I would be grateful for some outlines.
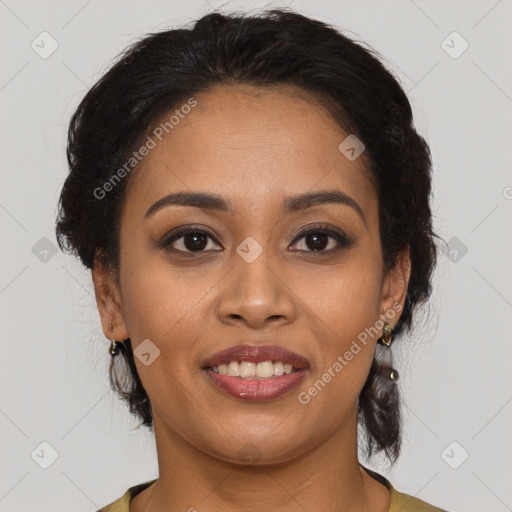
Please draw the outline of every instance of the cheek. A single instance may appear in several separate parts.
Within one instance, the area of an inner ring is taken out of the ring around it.
[[[186,350],[204,336],[204,325],[211,321],[216,301],[217,285],[224,272],[213,272],[209,266],[184,268],[172,265],[164,256],[152,257],[141,244],[124,248],[121,270],[123,309],[125,320],[134,348],[144,339],[154,340],[157,345],[161,345],[167,340],[174,340],[165,345],[165,351],[174,353]],[[310,332],[322,343],[323,353],[318,355],[320,366],[331,364],[334,356],[346,351],[354,339],[379,319],[380,281],[381,277],[379,261],[366,251],[355,251],[343,264],[327,266],[313,266],[287,269],[280,277],[291,289],[289,300],[296,303],[297,321]],[[287,293],[285,285],[281,293]]]
[[[334,401],[350,403],[355,400],[364,384],[372,362],[376,340],[382,334],[375,326],[380,317],[381,279],[379,260],[359,257],[342,266],[333,267],[332,271],[321,276],[305,273],[299,289],[295,289],[298,296],[303,297],[309,314],[311,332],[315,332],[322,350],[318,353],[317,365],[312,371],[322,382],[317,386],[317,390],[323,389],[323,382],[328,389],[323,398],[331,397]],[[314,395],[316,390],[311,390]]]
[[[316,270],[309,272],[303,272],[294,285],[294,290],[310,310],[312,319],[317,321],[318,325],[330,342],[335,344],[355,335],[376,322],[379,318],[381,291],[380,284],[381,278],[379,261],[361,255],[352,259],[345,264],[332,267],[328,272]]]
[[[163,335],[181,327],[181,323],[187,323],[189,314],[193,313],[194,307],[213,283],[212,279],[207,273],[186,271],[170,264],[164,256],[151,254],[143,247],[141,242],[140,247],[125,249],[121,266],[121,273],[123,308],[123,312],[128,330],[134,344],[146,338],[161,340]],[[198,276],[191,280],[190,275]]]
[[[215,286],[221,276],[205,267],[201,269],[197,267],[185,269],[172,265],[162,256],[155,257],[144,251],[142,247],[125,254],[121,267],[121,275],[123,302],[123,313],[134,351],[135,361],[139,375],[148,393],[154,399],[161,393],[167,396],[167,400],[173,401],[175,406],[182,406],[183,394],[175,391],[183,387],[190,387],[200,370],[197,359],[197,342],[205,339],[205,333],[212,333],[211,329],[206,327],[211,320],[215,297]],[[137,354],[145,348],[136,349],[147,338],[152,344],[145,343],[159,356],[148,367],[138,359]]]
[[[195,371],[190,372],[190,368],[195,367],[191,350],[195,343],[204,336],[204,308],[209,306],[209,297],[204,295],[215,283],[211,276],[201,274],[192,280],[185,273],[172,267],[169,263],[154,257],[149,265],[149,257],[134,251],[125,255],[121,268],[121,275],[123,302],[123,313],[134,351],[134,359],[138,373],[154,407],[158,410],[179,410],[190,409],[196,404],[189,394],[182,391],[189,388],[195,377]],[[151,361],[147,365],[137,356],[144,352],[149,352]]]

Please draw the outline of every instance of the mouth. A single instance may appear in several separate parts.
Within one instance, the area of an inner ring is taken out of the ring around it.
[[[288,393],[306,377],[309,369],[309,361],[302,356],[277,345],[239,345],[217,353],[203,362],[202,369],[216,387],[234,397],[239,399],[251,401],[266,401],[275,399]]]

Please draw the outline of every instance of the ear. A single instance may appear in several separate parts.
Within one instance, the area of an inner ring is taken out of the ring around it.
[[[92,271],[92,279],[94,284],[96,300],[101,320],[103,332],[107,339],[116,339],[116,341],[123,341],[129,337],[124,318],[119,283],[117,277],[113,271],[103,265],[95,258]]]
[[[400,255],[394,268],[390,269],[388,273],[385,277],[382,289],[381,302],[381,312],[383,319],[387,318],[393,329],[398,322],[404,307],[411,270],[410,253],[408,246]],[[394,312],[386,314],[388,312]]]

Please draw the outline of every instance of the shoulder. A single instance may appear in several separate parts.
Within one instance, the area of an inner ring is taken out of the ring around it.
[[[374,477],[378,476],[378,480],[385,484],[389,490],[391,496],[389,512],[449,512],[404,493],[399,492],[386,478],[381,475],[371,471]],[[139,484],[129,488],[122,496],[113,502],[97,511],[98,512],[129,512],[129,506],[130,502],[136,495],[156,481],[156,479]]]
[[[419,499],[398,491],[390,484],[391,501],[389,511],[390,512],[449,512]]]
[[[157,480],[153,478],[153,480],[142,483],[131,487],[119,498],[113,502],[97,511],[98,512],[129,512],[130,501],[138,494],[148,487]]]
[[[399,492],[391,483],[388,479],[379,473],[368,468],[361,464],[361,466],[369,475],[382,484],[389,490],[391,496],[389,509],[388,512],[450,512],[437,507],[419,499],[404,493]]]
[[[122,496],[113,502],[97,511],[98,512],[129,512],[129,505],[131,498],[128,489]]]

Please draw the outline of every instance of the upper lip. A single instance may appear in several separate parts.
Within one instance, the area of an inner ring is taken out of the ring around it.
[[[209,368],[223,364],[228,364],[232,361],[244,361],[257,363],[267,361],[271,361],[275,362],[280,361],[286,364],[290,364],[299,369],[304,369],[309,367],[309,363],[306,358],[287,349],[278,345],[259,345],[243,344],[231,347],[216,353],[202,362],[202,368]]]

